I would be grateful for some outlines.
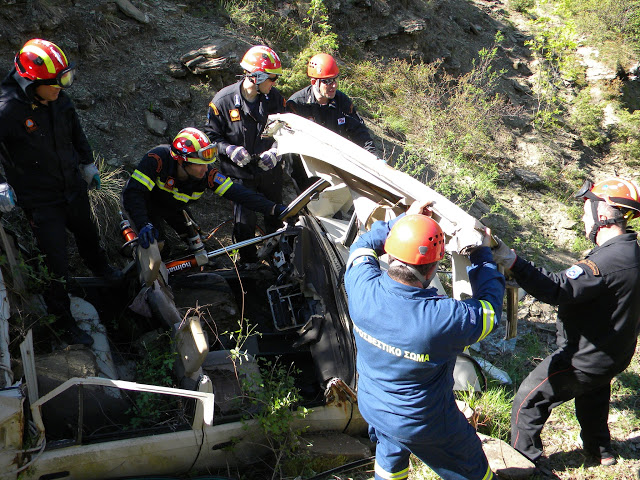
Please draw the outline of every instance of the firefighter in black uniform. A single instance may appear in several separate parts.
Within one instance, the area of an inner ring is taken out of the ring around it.
[[[233,182],[227,177],[216,170],[212,165],[216,158],[217,148],[202,131],[194,128],[185,128],[178,133],[171,145],[159,145],[145,154],[123,190],[123,207],[134,228],[138,231],[140,245],[145,249],[156,239],[161,241],[166,240],[163,220],[172,227],[191,249],[202,247],[197,243],[189,244],[190,231],[183,210],[191,217],[187,205],[201,197],[206,189],[211,189],[216,194],[266,215],[279,215],[286,208],[269,200],[262,195]],[[167,250],[163,249],[163,253],[167,256]]]
[[[270,114],[284,112],[284,99],[280,92],[273,86],[282,73],[282,66],[279,58],[273,50],[265,46],[254,46],[246,52],[240,64],[245,72],[242,80],[220,90],[209,104],[207,122],[204,131],[218,146],[221,172],[250,189],[262,193],[269,199],[278,203],[282,203],[282,178],[283,166],[277,153],[273,138],[262,138],[262,134]],[[255,213],[235,202],[234,209],[234,237],[237,242],[254,237],[257,220]],[[256,246],[249,246],[240,250],[241,261],[246,264],[257,262]],[[282,224],[276,216],[265,215],[266,234],[278,229]]]
[[[89,145],[72,102],[63,90],[73,84],[75,67],[56,44],[40,39],[32,39],[27,42],[15,56],[15,67],[2,82],[0,98],[0,150],[6,178],[0,177],[0,210],[7,212],[17,203],[24,211],[50,272],[57,280],[51,281],[44,294],[49,313],[57,317],[55,325],[64,331],[60,339],[67,343],[93,344],[92,338],[77,326],[71,314],[66,284],[69,277],[66,228],[73,233],[80,254],[87,265],[94,273],[116,282],[123,274],[109,265],[95,225],[91,217],[87,187],[100,187],[100,177]]]
[[[286,104],[287,111],[303,116],[346,138],[375,155],[377,152],[368,130],[361,117],[357,114],[356,109],[349,97],[341,91],[337,89],[339,70],[334,58],[327,54],[317,54],[310,59],[308,63],[307,74],[310,79],[311,85],[291,95]]]
[[[634,354],[640,326],[640,250],[636,233],[626,229],[627,220],[640,216],[640,194],[636,185],[624,179],[610,178],[594,184],[588,181],[576,195],[585,199],[583,218],[586,234],[596,245],[585,258],[561,273],[550,273],[520,258],[501,242],[494,254],[497,263],[511,270],[519,285],[540,301],[558,306],[557,331],[557,350],[541,362],[521,384],[513,402],[511,444],[532,461],[537,461],[542,455],[541,431],[553,408],[575,397],[576,416],[581,427],[581,436],[585,452],[603,465],[615,465],[616,458],[611,448],[610,433],[607,425],[611,380],[628,366]]]

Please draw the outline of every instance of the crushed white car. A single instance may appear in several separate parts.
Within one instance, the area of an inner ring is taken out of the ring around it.
[[[259,239],[261,256],[271,267],[266,271],[207,270],[192,273],[175,263],[155,267],[138,263],[141,273],[141,291],[136,299],[137,309],[159,320],[171,333],[176,356],[174,388],[139,383],[121,378],[118,362],[95,308],[80,299],[74,299],[74,313],[96,340],[92,349],[78,348],[41,357],[35,355],[30,334],[21,345],[19,359],[13,363],[9,352],[9,299],[5,288],[0,299],[0,479],[72,478],[76,480],[158,474],[174,474],[249,463],[261,452],[261,431],[256,421],[243,419],[243,407],[233,399],[242,396],[243,389],[259,388],[262,361],[279,359],[297,366],[296,383],[304,406],[311,410],[307,417],[295,419],[292,428],[362,434],[367,428],[357,409],[356,353],[342,277],[351,242],[376,220],[393,218],[406,210],[414,200],[433,199],[435,216],[446,234],[451,256],[453,297],[471,294],[466,269],[468,258],[458,252],[480,243],[484,226],[426,185],[391,167],[345,139],[305,119],[291,114],[272,115],[268,133],[276,138],[279,154],[299,155],[310,185],[290,206],[284,229]],[[181,315],[180,307],[208,304],[211,311],[230,316],[240,313],[237,301],[248,290],[253,305],[244,312],[257,333],[241,345],[213,332],[196,314]],[[181,419],[161,425],[136,429],[121,419],[130,416],[132,394],[177,397],[182,408]],[[70,378],[43,378],[45,369],[58,361],[78,364]],[[474,367],[462,364],[456,371],[459,388],[480,385]],[[193,266],[205,266],[228,248],[189,259]],[[479,230],[474,238],[460,238],[457,234],[467,226]]]

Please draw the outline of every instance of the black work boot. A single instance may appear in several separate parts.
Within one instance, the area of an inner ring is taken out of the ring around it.
[[[614,453],[610,450],[605,447],[600,447],[595,449],[587,448],[584,449],[587,456],[598,462],[603,466],[612,466],[617,464],[617,459]]]

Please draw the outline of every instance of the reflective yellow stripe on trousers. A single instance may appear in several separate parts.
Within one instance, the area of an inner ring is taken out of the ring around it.
[[[400,480],[408,478],[409,467],[404,469],[399,472],[394,473],[388,472],[381,467],[379,465],[376,458],[375,467],[375,474],[384,479],[385,480]]]

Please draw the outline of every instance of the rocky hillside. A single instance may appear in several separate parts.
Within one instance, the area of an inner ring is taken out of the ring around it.
[[[157,0],[5,0],[0,7],[0,70],[9,71],[15,53],[28,38],[41,37],[56,42],[78,66],[78,81],[69,92],[77,106],[87,134],[96,152],[112,166],[123,165],[129,170],[145,152],[157,144],[168,142],[180,128],[204,124],[208,102],[218,89],[234,80],[240,72],[238,62],[250,45],[264,42],[259,33],[230,28],[230,20],[217,2]],[[500,80],[500,92],[511,105],[519,107],[518,114],[504,119],[511,131],[513,151],[508,153],[507,169],[500,173],[506,190],[495,193],[501,200],[508,201],[515,211],[536,211],[559,245],[567,248],[575,235],[562,205],[539,205],[540,172],[549,158],[575,164],[597,177],[615,171],[615,163],[597,161],[594,153],[576,141],[576,136],[565,134],[546,138],[533,131],[531,120],[537,101],[531,89],[536,66],[525,42],[529,37],[527,22],[521,15],[508,9],[508,4],[500,0],[474,0],[467,2],[448,0],[357,0],[351,1],[325,0],[331,21],[343,47],[371,59],[401,58],[429,62],[440,58],[449,74],[467,73],[479,49],[492,47],[496,31],[505,32],[505,38],[498,50],[496,69],[503,70]],[[402,147],[369,118],[369,124],[384,152],[401,151]],[[277,12],[284,18],[296,18],[307,7],[302,3],[282,1]],[[272,45],[281,55],[285,64],[291,61],[291,53]],[[473,213],[486,216],[489,208],[477,203]]]

